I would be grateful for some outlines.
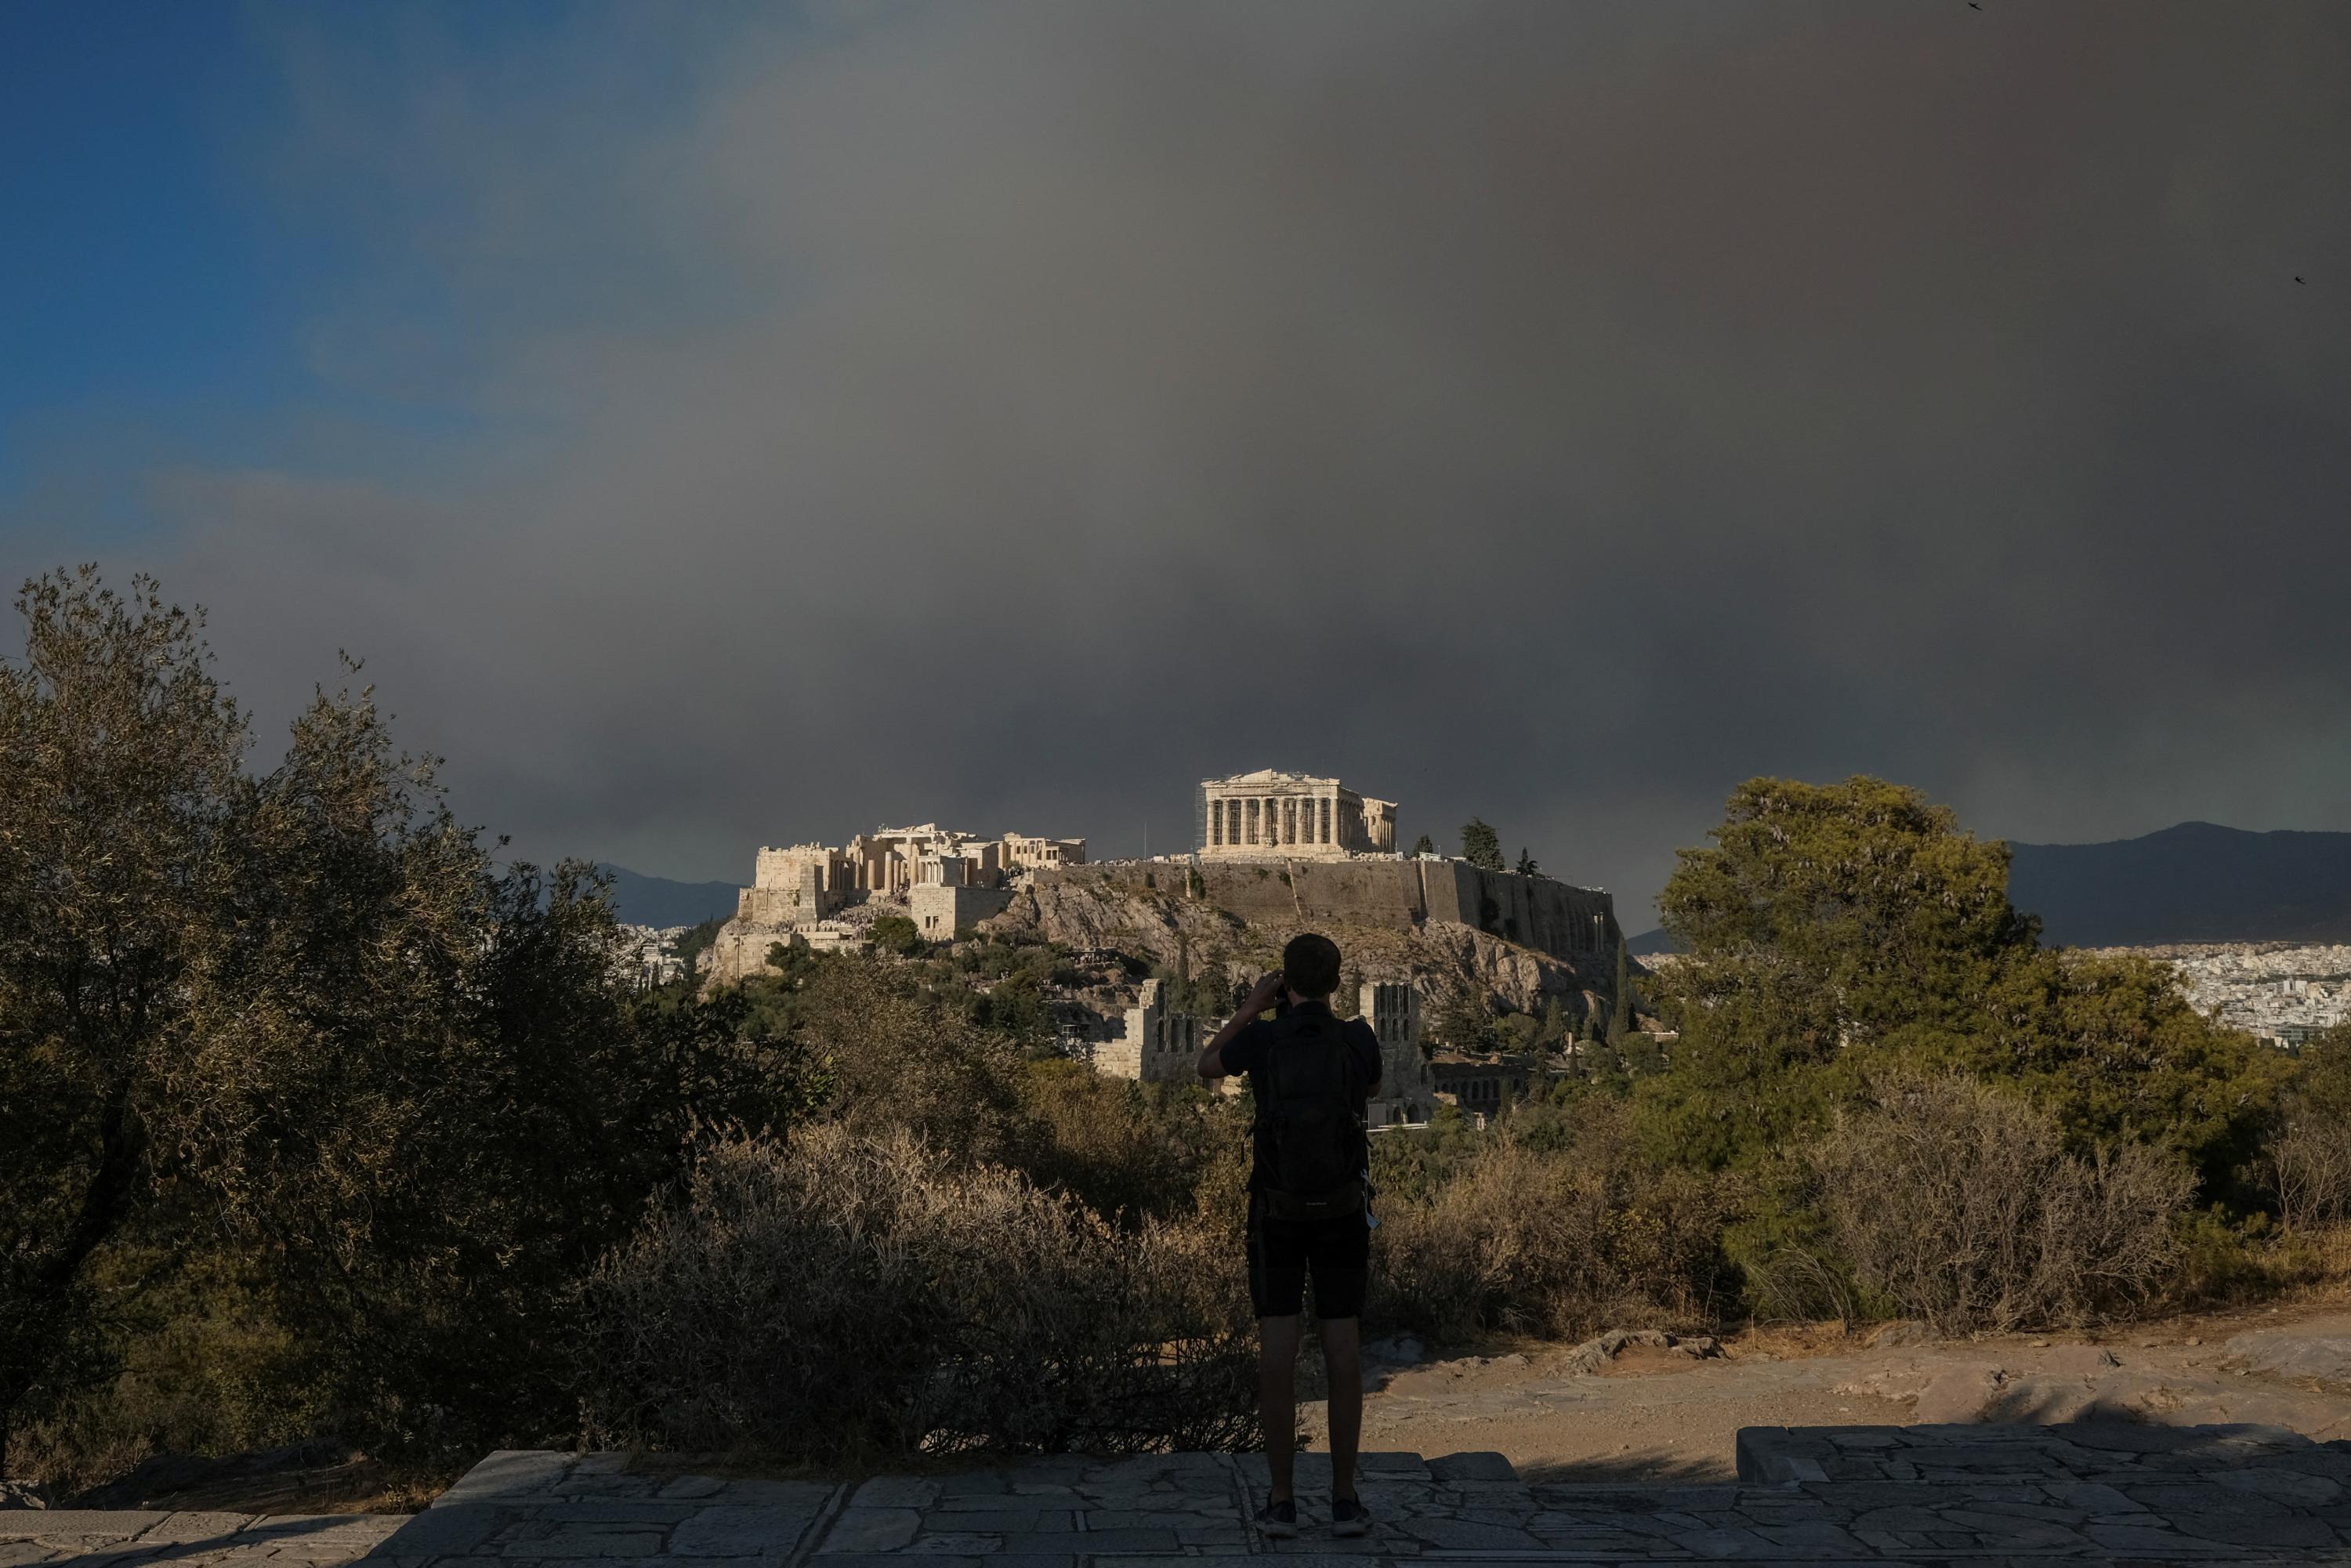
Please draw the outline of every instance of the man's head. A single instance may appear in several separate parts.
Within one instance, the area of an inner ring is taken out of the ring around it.
[[[1328,937],[1307,932],[1293,938],[1284,948],[1282,958],[1283,979],[1289,990],[1301,998],[1326,1000],[1338,987],[1342,957],[1338,948]]]

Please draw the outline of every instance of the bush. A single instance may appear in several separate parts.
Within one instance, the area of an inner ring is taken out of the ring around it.
[[[2280,1223],[2289,1230],[2312,1224],[2335,1222],[2351,1216],[2351,1127],[2335,1120],[2289,1113],[2272,1139],[2264,1159],[2276,1197]]]
[[[2013,1097],[1960,1079],[1899,1082],[1881,1091],[1876,1108],[1842,1116],[1835,1133],[1812,1151],[1822,1211],[1860,1287],[1895,1309],[1949,1333],[2073,1325],[2117,1313],[2145,1301],[2168,1279],[2179,1255],[2176,1224],[2193,1193],[2193,1177],[2179,1161],[2139,1145],[2083,1156],[2067,1154],[2054,1119]]]
[[[911,917],[885,914],[873,920],[870,933],[871,943],[876,951],[904,956],[912,956],[922,951],[926,946]]]
[[[658,1206],[636,1238],[604,1261],[582,1291],[590,1338],[584,1405],[594,1437],[694,1451],[746,1448],[806,1458],[976,1449],[1001,1453],[1233,1448],[1258,1441],[1254,1352],[1238,1250],[1209,1231],[1151,1221],[1126,1234],[1003,1167],[958,1165],[904,1131],[870,1138],[825,1124],[782,1143],[737,1139],[706,1149],[684,1191]]]
[[[816,967],[797,998],[796,1038],[809,1055],[827,1064],[835,1092],[824,1114],[867,1136],[904,1131],[963,1160],[1007,1161],[1019,1135],[1019,1047],[1012,1039],[924,994],[904,967],[852,957]]]
[[[1441,1340],[1460,1341],[1482,1328],[1574,1338],[1627,1322],[1692,1327],[1710,1321],[1727,1275],[1718,1241],[1732,1208],[1732,1186],[1723,1177],[1654,1166],[1638,1158],[1614,1106],[1595,1102],[1593,1119],[1565,1148],[1543,1151],[1503,1131],[1426,1199],[1383,1205],[1374,1244],[1378,1314]]]
[[[94,1287],[115,1304],[116,1316],[108,1325],[112,1375],[70,1394],[45,1418],[15,1433],[16,1479],[37,1478],[62,1500],[116,1479],[157,1451],[215,1454],[297,1443],[317,1431],[331,1411],[331,1390],[322,1385],[320,1346],[305,1344],[274,1321],[249,1278],[240,1278],[234,1260],[200,1250],[175,1270],[158,1249],[100,1255]]]
[[[2228,1309],[2344,1271],[2327,1256],[2333,1238],[2307,1231],[2283,1237],[2275,1234],[2265,1213],[2233,1218],[2223,1205],[2214,1205],[2201,1211],[2180,1217],[2174,1228],[2179,1249],[2170,1295],[2183,1305],[2203,1310]]]
[[[2307,1044],[2299,1054],[2260,1164],[2275,1199],[2279,1221],[2287,1229],[2351,1218],[2351,1027],[2336,1027]]]
[[[1104,1218],[1125,1223],[1148,1216],[1166,1218],[1192,1211],[1206,1173],[1217,1167],[1221,1157],[1246,1149],[1249,1134],[1246,1118],[1234,1100],[1209,1097],[1196,1086],[1140,1082],[1101,1075],[1084,1064],[1061,1059],[1027,1062],[1020,1080],[1028,1123],[1019,1167],[1044,1188],[1074,1197]]]

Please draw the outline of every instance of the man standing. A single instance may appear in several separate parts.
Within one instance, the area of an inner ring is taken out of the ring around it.
[[[1293,1538],[1299,1524],[1294,1489],[1295,1374],[1305,1288],[1310,1273],[1328,1375],[1333,1534],[1360,1537],[1370,1525],[1353,1478],[1363,1416],[1359,1319],[1368,1278],[1370,1225],[1365,1102],[1380,1079],[1380,1049],[1374,1031],[1361,1019],[1339,1020],[1328,1004],[1340,978],[1341,955],[1333,943],[1320,935],[1301,934],[1285,946],[1281,968],[1267,976],[1200,1054],[1197,1070],[1204,1080],[1248,1073],[1256,1105],[1247,1239],[1249,1286],[1260,1333],[1260,1386],[1270,1481],[1270,1500],[1256,1516],[1268,1537]]]

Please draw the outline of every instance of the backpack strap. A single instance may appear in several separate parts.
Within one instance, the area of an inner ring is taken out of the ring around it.
[[[1275,1063],[1280,1052],[1272,1047],[1279,1044],[1278,1040],[1270,1043],[1262,1054],[1262,1071],[1265,1075],[1265,1093],[1257,1097],[1253,1121],[1254,1128],[1259,1131],[1269,1131],[1272,1124],[1272,1107],[1279,1103],[1279,1089]]]

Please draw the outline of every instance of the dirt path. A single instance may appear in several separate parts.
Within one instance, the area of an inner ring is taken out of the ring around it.
[[[1437,1454],[1470,1448],[1501,1451],[1530,1478],[1592,1481],[1730,1479],[1736,1430],[1742,1426],[1887,1425],[1971,1420],[2071,1421],[2096,1416],[2180,1425],[2242,1421],[2283,1427],[2320,1440],[2351,1437],[2351,1315],[2336,1305],[2173,1320],[2106,1335],[2012,1336],[1965,1342],[1935,1341],[1912,1325],[1879,1333],[1876,1346],[1834,1329],[1741,1334],[1707,1358],[1663,1348],[1630,1347],[1595,1374],[1570,1367],[1571,1347],[1526,1345],[1487,1356],[1423,1359],[1409,1342],[1384,1342],[1367,1381],[1364,1448]],[[1323,1406],[1306,1407],[1315,1447],[1324,1446]]]

